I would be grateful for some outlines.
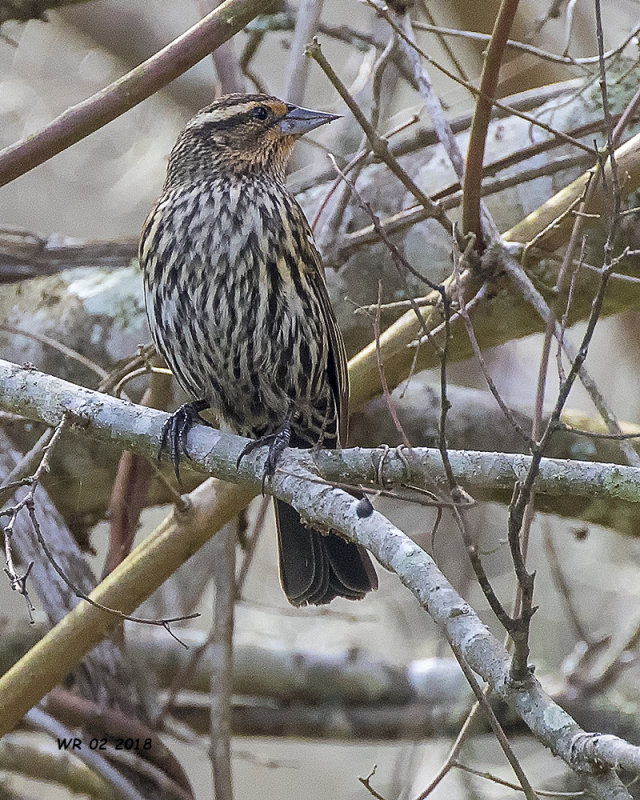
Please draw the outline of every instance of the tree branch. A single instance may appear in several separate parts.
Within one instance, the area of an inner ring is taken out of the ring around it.
[[[136,105],[185,72],[238,32],[268,5],[269,0],[228,0],[202,20],[149,59],[116,81],[85,100],[68,109],[41,130],[0,151],[0,186],[14,180],[99,129]]]
[[[502,235],[504,241],[523,243],[531,241],[544,230],[546,235],[537,245],[550,253],[566,242],[573,222],[573,215],[563,216],[569,207],[583,196],[590,174],[586,172],[550,199],[545,204]],[[493,300],[477,305],[472,315],[476,335],[483,348],[492,346],[527,335],[541,329],[540,317],[530,312],[526,299],[516,297],[511,293],[497,293]],[[408,374],[415,353],[408,346],[420,336],[422,327],[412,311],[406,313],[383,332],[380,338],[380,349],[387,379],[392,389]],[[371,343],[350,360],[349,365],[353,405],[360,406],[380,392],[375,342]],[[621,188],[626,196],[640,187],[640,133],[616,150],[615,156],[620,174],[625,174],[628,178]],[[472,351],[467,336],[454,336],[461,323],[452,322],[451,328],[454,337],[450,344],[450,359],[455,360],[471,357]],[[589,307],[596,283],[585,271],[574,306]],[[610,170],[605,168],[605,179],[597,188],[591,205],[586,211],[597,214],[602,211],[607,196],[601,184],[610,185]],[[441,316],[437,309],[425,307],[420,311],[426,326],[430,331],[441,324]],[[422,347],[418,356],[417,369],[435,366],[437,360],[431,348]],[[464,272],[461,280],[467,302],[479,288],[477,279]],[[450,278],[443,282],[449,291],[453,291],[453,284]],[[632,291],[633,287],[625,285],[625,293]],[[504,326],[495,323],[501,319],[505,320]],[[506,310],[501,309],[502,303],[506,303]]]
[[[271,492],[298,510],[304,518],[323,528],[333,529],[370,550],[384,567],[394,572],[436,622],[457,652],[525,722],[536,737],[569,765],[587,772],[589,784],[598,798],[624,797],[624,789],[612,769],[623,768],[640,773],[640,750],[614,736],[589,735],[545,693],[535,677],[514,684],[510,676],[510,658],[503,647],[441,573],[432,558],[378,512],[360,518],[354,498],[309,473],[303,456],[286,455],[272,480]],[[173,517],[150,536],[91,594],[96,602],[136,608],[140,602],[260,490],[263,456],[247,457],[239,470],[235,464],[245,440],[209,429],[197,431],[197,438],[206,440],[208,469],[222,477],[243,484],[235,487],[215,480],[206,482],[191,494],[191,509]],[[157,450],[164,415],[78,387],[31,370],[0,362],[0,406],[51,422],[66,411],[74,424],[147,456]],[[118,623],[112,616],[88,604],[80,604],[0,680],[0,705],[3,709],[0,734],[12,729],[33,704],[61,680],[70,668]],[[585,753],[598,752],[598,772],[584,758]],[[201,452],[192,435],[188,449],[200,460]],[[589,748],[574,749],[574,743],[589,739]]]
[[[87,389],[39,372],[0,360],[0,408],[55,426],[68,411],[72,427],[102,441],[150,458],[157,458],[162,429],[167,414]],[[379,491],[381,478],[385,488],[407,485],[445,491],[448,483],[437,448],[416,448],[399,450],[355,448],[346,450],[287,450],[276,473],[293,481],[290,491],[300,493],[304,507],[310,498],[304,497],[305,491],[329,481],[368,485]],[[586,461],[542,458],[536,489],[538,494],[551,496],[610,497],[633,503],[640,502],[640,468]],[[195,426],[188,435],[190,466],[195,470],[240,484],[252,495],[260,491],[263,456],[259,451],[244,458],[236,469],[237,458],[248,440],[204,426]],[[531,463],[531,455],[462,450],[449,453],[455,478],[471,492],[490,490],[512,491],[514,482],[525,477]],[[277,480],[270,493],[280,497]],[[308,479],[295,478],[304,473]],[[290,495],[281,498],[290,503]]]

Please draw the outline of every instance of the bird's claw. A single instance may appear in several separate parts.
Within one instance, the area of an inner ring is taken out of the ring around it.
[[[180,473],[180,459],[183,454],[190,458],[187,446],[187,439],[190,429],[196,424],[203,424],[211,427],[211,424],[200,415],[200,411],[204,410],[210,406],[205,400],[184,404],[175,411],[164,424],[162,430],[160,447],[158,453],[158,460],[161,461],[163,453],[168,450],[179,487],[183,488]]]
[[[291,434],[291,430],[290,423],[287,421],[280,429],[273,433],[263,436],[256,440],[252,440],[245,445],[236,462],[236,467],[238,467],[244,457],[256,449],[265,446],[269,448],[264,466],[261,485],[263,496],[265,492],[266,481],[272,477],[275,472],[278,462],[283,452],[289,445]]]

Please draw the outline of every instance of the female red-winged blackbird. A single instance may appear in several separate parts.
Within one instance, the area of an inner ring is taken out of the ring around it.
[[[316,446],[337,447],[346,442],[348,382],[344,344],[326,290],[320,258],[304,213],[285,187],[285,167],[297,137],[337,118],[333,115],[292,106],[272,96],[235,94],[223,97],[199,112],[185,127],[172,151],[163,192],[143,226],[139,255],[144,274],[147,314],[154,342],[181,385],[196,401],[179,408],[164,430],[176,473],[188,430],[208,407],[234,432],[258,440],[245,450],[261,444],[269,444],[265,478],[274,472],[279,455],[287,445],[306,448]],[[323,604],[338,596],[359,600],[378,583],[366,551],[334,534],[325,535],[304,526],[294,508],[276,500],[281,581],[292,605]]]

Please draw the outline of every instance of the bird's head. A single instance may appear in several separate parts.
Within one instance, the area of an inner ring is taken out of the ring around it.
[[[180,135],[170,156],[166,183],[188,182],[218,175],[266,175],[283,180],[287,161],[297,138],[322,125],[337,119],[337,115],[303,108],[285,102],[275,97],[261,94],[233,94],[224,96],[202,109],[189,121]]]

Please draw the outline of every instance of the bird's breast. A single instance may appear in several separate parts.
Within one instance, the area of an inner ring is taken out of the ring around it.
[[[192,395],[208,400],[224,421],[236,430],[246,432],[281,424],[291,405],[313,405],[318,396],[327,394],[326,379],[328,340],[318,299],[306,274],[316,267],[312,252],[304,246],[311,234],[295,201],[287,195],[262,186],[214,185],[161,199],[145,227],[141,248],[141,261],[144,265],[147,310],[154,339],[182,386]]]

